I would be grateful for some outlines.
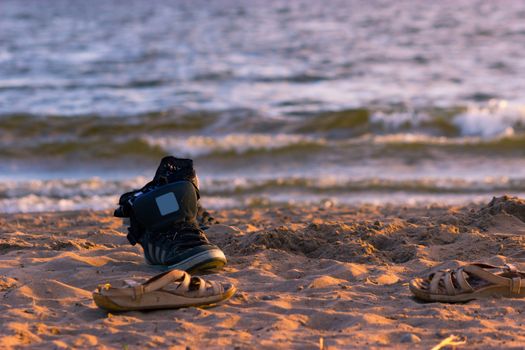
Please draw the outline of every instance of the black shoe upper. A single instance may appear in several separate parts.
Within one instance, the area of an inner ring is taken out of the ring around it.
[[[173,228],[165,232],[146,232],[142,237],[139,243],[143,248],[145,257],[148,263],[158,265],[171,265],[175,264],[201,252],[213,249],[220,249],[209,242],[205,234],[195,223],[184,223],[176,224]]]
[[[225,257],[218,247],[210,243],[203,231],[199,227],[199,223],[203,228],[216,222],[198,202],[199,197],[198,179],[193,168],[193,161],[189,159],[183,159],[172,157],[164,157],[161,162],[152,181],[140,189],[123,194],[119,201],[119,207],[113,214],[118,217],[129,217],[128,239],[132,245],[138,243],[142,246],[147,263],[158,265],[179,265],[189,269],[216,260],[225,263]]]

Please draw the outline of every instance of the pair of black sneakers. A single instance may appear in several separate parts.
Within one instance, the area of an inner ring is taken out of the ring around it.
[[[195,173],[192,160],[177,158],[170,156],[162,159],[153,179],[141,189],[125,193],[120,197],[119,206],[114,214],[116,217],[129,218],[130,224],[127,237],[132,245],[139,244],[143,248],[145,259],[148,264],[164,266],[170,269],[178,269],[187,271],[191,273],[218,269],[226,264],[226,258],[223,252],[216,246],[209,242],[203,230],[212,220],[209,215],[199,204],[200,195],[198,179]]]

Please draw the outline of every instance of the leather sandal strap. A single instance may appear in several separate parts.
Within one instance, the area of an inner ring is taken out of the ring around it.
[[[447,272],[444,271],[437,271],[437,272],[433,274],[430,285],[430,287],[429,289],[432,294],[438,294],[439,292],[439,284],[443,275]]]
[[[457,283],[460,287],[461,288],[461,292],[465,292],[469,293],[475,291],[472,287],[468,282],[465,277],[466,273],[464,271],[463,267],[461,267],[456,270],[455,271],[455,278]]]
[[[206,286],[206,281],[199,277],[195,277],[195,282],[197,282],[198,280],[199,284],[198,295],[201,296],[205,296],[207,287]]]
[[[175,269],[163,273],[153,277],[147,281],[142,284],[144,287],[144,293],[151,292],[162,288],[169,284],[182,279],[184,280],[190,276],[184,271]]]
[[[180,282],[176,289],[181,292],[185,293],[185,292],[189,291],[190,286],[192,277],[187,273],[185,273],[183,280]]]
[[[444,273],[443,278],[446,290],[448,295],[457,295],[456,290],[453,284],[452,277],[452,271],[446,271],[448,272]]]
[[[159,289],[171,283],[182,279],[186,281],[186,276],[190,277],[185,271],[177,270],[172,270],[155,276],[142,284],[141,284],[126,288],[116,288],[109,285],[103,285],[99,286],[100,292],[107,296],[129,296],[136,300],[146,293],[148,293]]]
[[[489,283],[494,285],[507,287],[510,294],[519,294],[525,286],[525,278],[522,278],[523,273],[518,270],[513,264],[507,264],[503,267],[480,263],[474,263],[451,270],[450,269],[437,271],[429,276],[430,284],[428,289],[431,294],[441,294],[445,293],[451,296],[461,293],[471,293],[475,291],[467,279],[469,275],[474,276]],[[489,271],[490,270],[496,270],[499,274],[502,271],[514,274],[514,277],[503,277],[498,274]],[[443,286],[445,289],[443,292]]]
[[[476,276],[479,278],[494,284],[508,287],[511,293],[518,293],[521,288],[521,277],[507,278],[496,275],[495,274],[485,270],[485,268],[499,268],[491,265],[481,264],[472,264],[470,265],[465,265],[464,270],[468,273]]]

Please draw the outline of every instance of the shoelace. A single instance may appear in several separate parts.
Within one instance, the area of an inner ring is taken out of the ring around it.
[[[206,236],[203,231],[198,228],[195,224],[186,223],[182,223],[177,225],[171,229],[167,232],[158,234],[157,238],[157,242],[163,245],[174,245],[181,248],[185,249],[204,244],[210,244]]]

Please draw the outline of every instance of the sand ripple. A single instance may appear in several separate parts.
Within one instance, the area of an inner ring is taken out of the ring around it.
[[[463,261],[482,260],[498,264],[524,261],[525,200],[502,196],[481,207],[434,207],[418,208],[388,207],[284,208],[232,210],[215,213],[222,223],[238,226],[239,230],[210,230],[210,239],[225,250],[230,262],[225,271],[207,278],[228,280],[239,286],[239,293],[226,304],[212,309],[193,308],[143,313],[139,312],[111,315],[96,308],[89,294],[97,284],[132,277],[143,278],[158,271],[144,264],[140,250],[127,244],[119,220],[111,218],[108,212],[84,212],[4,215],[0,219],[0,294],[3,301],[0,307],[0,341],[5,348],[105,348],[109,349],[160,348],[275,348],[318,349],[321,337],[326,348],[429,348],[450,334],[467,335],[467,348],[519,348],[525,343],[522,316],[524,300],[490,299],[455,305],[434,303],[426,304],[412,299],[406,284],[410,278],[428,272],[447,259],[445,266],[455,266]]]

